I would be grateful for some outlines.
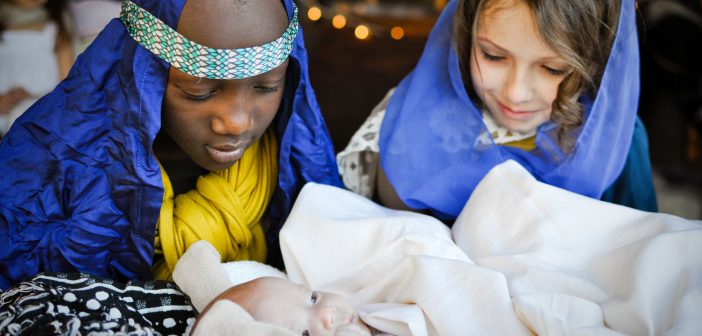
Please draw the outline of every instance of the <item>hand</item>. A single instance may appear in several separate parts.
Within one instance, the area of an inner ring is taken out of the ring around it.
[[[30,96],[29,95],[28,92],[22,88],[14,88],[9,91],[4,95],[0,95],[0,114],[6,114],[10,112],[12,108],[18,104],[22,100]]]
[[[30,96],[28,92],[24,89],[20,87],[17,87],[12,89],[6,94],[17,101],[23,100],[24,99]]]

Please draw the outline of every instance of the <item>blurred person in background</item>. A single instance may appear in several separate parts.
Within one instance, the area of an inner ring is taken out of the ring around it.
[[[83,52],[110,20],[119,17],[120,11],[120,0],[73,0],[69,2],[68,7],[72,20],[74,24],[73,31],[74,46],[76,54]]]
[[[0,0],[0,136],[4,135],[16,119],[40,97],[51,91],[61,79],[65,78],[74,60],[74,56],[68,27],[65,0]]]

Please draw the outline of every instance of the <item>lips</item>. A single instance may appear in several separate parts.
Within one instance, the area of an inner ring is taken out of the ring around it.
[[[519,110],[513,109],[499,102],[497,102],[498,105],[502,113],[507,117],[511,119],[522,120],[530,118],[533,114],[537,112],[536,110]]]
[[[212,160],[218,163],[222,164],[226,164],[235,162],[240,159],[244,152],[246,147],[244,146],[239,146],[228,144],[222,145],[206,145],[205,148]]]

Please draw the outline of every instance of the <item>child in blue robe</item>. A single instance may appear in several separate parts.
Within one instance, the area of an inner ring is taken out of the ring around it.
[[[510,159],[517,161],[540,181],[587,196],[650,211],[657,209],[651,174],[645,130],[637,117],[639,86],[639,59],[634,1],[601,1],[455,0],[448,3],[430,35],[418,65],[379,105],[337,158],[345,185],[351,190],[376,199],[390,207],[427,212],[448,221],[455,219],[477,184],[493,166]]]
[[[293,1],[266,0],[250,2],[162,0],[123,1],[121,18],[112,20],[76,62],[66,79],[29,109],[16,123],[0,145],[0,276],[0,290],[42,272],[82,272],[114,280],[168,278],[178,257],[195,238],[209,240],[227,260],[249,259],[279,262],[278,232],[299,190],[307,180],[340,186],[332,145],[309,82],[306,53]]]

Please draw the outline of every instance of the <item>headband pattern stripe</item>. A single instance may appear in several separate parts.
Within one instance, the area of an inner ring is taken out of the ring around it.
[[[299,29],[297,7],[293,4],[294,13],[291,22],[281,37],[272,42],[259,46],[235,49],[218,49],[206,47],[188,39],[148,12],[131,1],[123,1],[120,17],[128,32],[136,42],[171,65],[186,73],[196,77],[212,79],[241,79],[255,76],[270,71],[284,62],[291,53],[294,41]]]

